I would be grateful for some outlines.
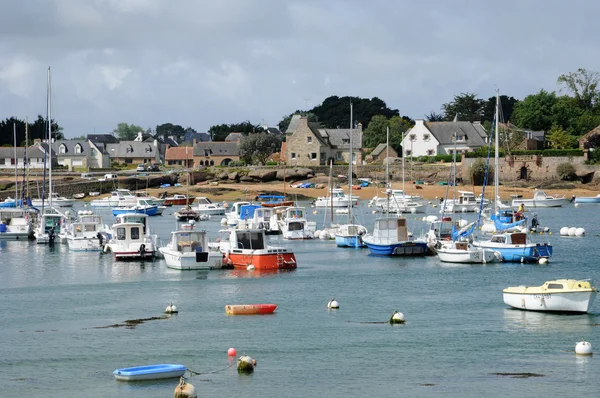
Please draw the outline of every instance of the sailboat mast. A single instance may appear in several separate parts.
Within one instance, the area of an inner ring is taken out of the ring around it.
[[[387,202],[386,211],[386,215],[389,215],[389,206],[391,189],[389,186],[389,126],[387,126],[386,133],[386,192]],[[404,156],[403,154],[403,158],[404,160]]]
[[[29,199],[29,163],[27,155],[28,139],[28,118],[26,118],[25,141],[24,153],[25,167],[25,176],[26,184],[25,197]]]
[[[352,172],[353,150],[352,146],[353,124],[353,105],[350,101],[350,117],[349,150],[349,167],[348,182],[349,198],[348,205],[349,223],[353,223],[351,211],[352,203]]]
[[[50,67],[48,67],[47,82],[48,87],[47,92],[47,104],[48,126],[48,151],[50,156],[49,169],[49,207],[52,208],[52,198],[53,194],[52,183],[52,130],[51,123],[52,125],[51,110],[51,86]]]
[[[499,90],[495,90],[497,91],[496,100],[496,107],[495,114],[496,112],[495,123],[495,149],[494,172],[494,185],[495,189],[494,206],[495,214],[498,210],[499,183]]]
[[[13,123],[14,144],[14,149],[15,169],[15,206],[18,202],[18,197],[19,199],[18,190],[18,165],[17,150],[16,127],[16,123]]]

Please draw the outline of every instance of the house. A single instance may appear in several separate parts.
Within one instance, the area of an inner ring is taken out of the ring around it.
[[[296,166],[304,166],[325,165],[331,160],[346,163],[350,161],[350,143],[352,137],[352,164],[362,164],[362,124],[358,124],[357,128],[351,129],[327,129],[322,127],[319,123],[309,122],[307,118],[299,115],[294,115],[291,120],[286,133],[286,150],[285,157],[287,165]]]
[[[224,141],[227,142],[239,142],[244,138],[244,134],[239,132],[234,132],[227,135]]]
[[[482,125],[478,122],[426,122],[422,119],[416,119],[415,124],[411,129],[406,132],[402,144],[404,155],[413,157],[420,156],[431,156],[453,154],[455,146],[454,137],[456,134],[456,149],[457,153],[473,151],[488,144],[488,137],[486,132]]]
[[[524,128],[520,128],[514,125],[510,121],[506,123],[499,123],[500,130],[507,130],[510,132],[518,132],[523,134],[523,140],[517,149],[524,150],[542,150],[546,147],[545,138],[545,131],[536,131]]]
[[[184,147],[167,147],[165,155],[165,163],[168,165],[176,165],[181,166],[186,168],[190,168],[194,167],[194,147],[182,146]]]
[[[25,147],[16,147],[16,159],[15,156],[15,147],[0,147],[0,169],[15,169],[15,167],[22,169],[24,165],[25,151]],[[29,168],[38,169],[44,169],[44,159],[46,146],[40,146],[40,144],[34,144],[33,146],[27,147],[26,155],[28,160]],[[46,168],[49,167],[49,159],[47,159]],[[56,158],[54,163],[56,165]]]
[[[203,132],[198,133],[194,130],[190,128],[189,127],[186,131],[184,138],[181,144],[193,144],[194,140],[197,142],[207,142],[212,141],[210,134]]]
[[[111,168],[111,161],[110,156],[106,148],[107,144],[118,144],[119,140],[111,134],[89,134],[87,138],[90,149],[90,155],[88,159],[88,169],[106,169]]]
[[[220,141],[216,142],[198,142],[194,143],[194,167],[219,165],[224,166],[228,165],[231,161],[239,161],[239,142],[223,142]]]
[[[588,144],[588,140],[593,136],[600,133],[600,125],[599,125],[582,136],[578,139],[579,147],[581,149],[590,149],[590,145]]]
[[[76,168],[84,168],[87,170],[89,166],[88,161],[90,157],[90,146],[88,140],[57,140],[52,143],[52,148],[56,155],[58,164],[65,167],[70,171],[72,171]]]
[[[155,139],[150,142],[142,141],[123,141],[116,143],[106,144],[106,150],[110,157],[111,162],[129,164],[153,164],[151,163],[160,164],[164,162],[164,154],[166,150],[166,145],[162,144],[159,145],[159,141]]]
[[[398,154],[393,148],[385,143],[380,143],[371,153],[367,158],[367,162],[372,162],[381,161],[385,160],[388,156],[391,158],[398,158]]]

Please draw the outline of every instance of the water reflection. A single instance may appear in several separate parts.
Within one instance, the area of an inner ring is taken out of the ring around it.
[[[505,328],[514,331],[520,331],[524,330],[534,332],[538,332],[542,331],[550,333],[558,331],[565,332],[577,332],[594,327],[593,325],[597,322],[595,314],[561,314],[545,312],[527,311],[516,309],[506,308],[503,313]]]

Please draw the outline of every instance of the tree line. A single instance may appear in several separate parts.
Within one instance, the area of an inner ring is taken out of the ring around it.
[[[14,146],[15,142],[14,138],[16,129],[16,146],[32,145],[35,139],[46,140],[48,136],[48,124],[46,119],[39,114],[37,118],[34,122],[29,122],[13,117],[8,118],[0,122],[0,146]],[[53,119],[51,122],[52,126],[51,130],[53,139],[57,140],[64,139],[63,130]],[[28,139],[26,143],[26,135]]]

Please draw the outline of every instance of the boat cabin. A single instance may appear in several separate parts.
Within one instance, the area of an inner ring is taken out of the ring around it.
[[[474,193],[469,191],[458,191],[459,195],[456,203],[460,205],[461,204],[477,204],[479,203]]]
[[[286,209],[285,214],[285,218],[288,219],[301,218],[305,218],[305,208],[301,207],[290,207]]]
[[[388,217],[376,219],[373,232],[373,237],[385,241],[405,241],[410,240],[405,218]]]
[[[206,205],[213,204],[213,203],[209,198],[205,197],[199,197],[196,199],[196,203],[199,205]]]
[[[507,244],[516,245],[524,245],[528,243],[527,234],[519,232],[514,232],[516,233],[512,233],[492,236],[490,242],[495,243]]]
[[[266,248],[264,230],[233,230],[230,235],[230,243],[233,250],[237,249],[252,250],[262,250]]]
[[[231,207],[230,210],[226,213],[231,214],[235,214],[239,217],[242,209],[242,206],[247,205],[251,205],[251,203],[249,202],[234,202]]]
[[[239,215],[240,220],[250,220],[254,218],[255,211],[260,208],[260,205],[247,204],[245,205],[240,206],[240,210]]]
[[[182,252],[201,252],[208,249],[207,244],[205,231],[174,231],[171,235],[171,239],[169,242],[168,246],[174,250]]]
[[[113,226],[120,224],[131,224],[133,223],[138,224],[142,224],[142,231],[143,235],[149,233],[148,228],[148,215],[140,213],[129,213],[127,214],[122,214],[117,217]]]
[[[119,242],[134,243],[138,242],[140,243],[144,243],[144,232],[145,228],[143,224],[137,223],[133,223],[127,222],[113,225],[113,239],[116,239],[118,245]]]

